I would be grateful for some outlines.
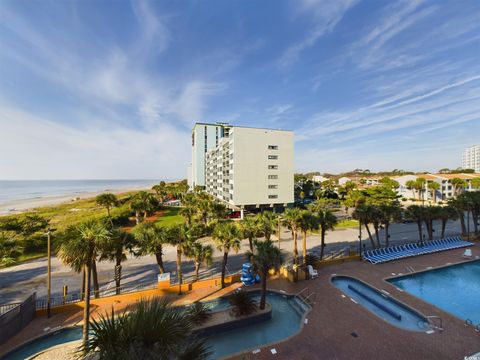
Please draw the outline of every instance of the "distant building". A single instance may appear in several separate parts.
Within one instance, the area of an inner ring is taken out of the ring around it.
[[[475,145],[469,147],[464,150],[462,158],[462,168],[465,169],[474,169],[475,173],[480,173],[480,145]]]
[[[226,204],[230,209],[239,210],[250,209],[284,207],[294,202],[294,144],[292,131],[255,128],[236,126],[230,126],[228,131],[219,140],[217,146],[207,151],[205,161],[205,191]],[[197,184],[201,181],[197,177]]]
[[[319,175],[315,175],[312,177],[312,181],[316,182],[321,183],[325,181],[328,181],[329,179],[329,178]]]

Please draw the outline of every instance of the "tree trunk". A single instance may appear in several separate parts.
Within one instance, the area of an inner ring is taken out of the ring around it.
[[[325,238],[326,228],[325,230],[322,226],[321,233],[321,243],[320,256],[320,260],[322,260],[324,255],[325,242]]]
[[[222,265],[221,276],[221,288],[224,288],[225,286],[225,278],[226,266],[228,259],[228,252],[224,252]]]
[[[82,333],[83,341],[83,353],[86,354],[87,345],[89,336],[89,326],[90,304],[90,275],[91,271],[90,264],[87,262],[84,267],[86,276],[85,286],[84,293],[85,291],[84,318],[83,329]]]
[[[422,224],[422,222],[423,221],[419,220],[418,219],[417,224],[419,235],[419,241],[422,242],[423,242]]]
[[[478,234],[478,214],[477,210],[472,210],[472,217],[474,229],[475,236],[476,235]]]
[[[121,258],[117,257],[116,261],[115,270],[115,277],[116,289],[116,293],[117,295],[120,294],[121,278],[121,273],[122,269],[121,262]]]
[[[445,236],[445,232],[447,221],[447,219],[442,219],[441,237],[443,240]]]
[[[181,295],[182,291],[181,292],[182,282],[182,267],[181,269],[182,261],[181,257],[182,253],[182,250],[180,245],[178,245],[177,248],[177,261],[176,259],[177,267],[177,276],[179,281],[179,285],[178,294]]]
[[[436,203],[436,189],[433,189],[433,199],[435,205]]]
[[[156,246],[156,250],[155,254],[158,267],[161,274],[165,273],[165,271],[163,263],[163,250],[161,245]]]
[[[375,233],[375,237],[377,244],[376,248],[380,248],[381,246],[379,235],[379,225],[374,223],[374,225],[373,223]]]
[[[303,260],[303,264],[306,264],[306,259],[307,251],[306,246],[307,248],[307,243],[306,239],[307,237],[307,233],[306,231],[302,231],[303,241],[303,247],[302,252]]]
[[[389,224],[387,221],[385,224],[385,245],[388,249],[389,245]]]
[[[199,277],[200,262],[196,261],[195,262],[195,281],[198,281]]]
[[[144,211],[143,218],[145,221],[147,217],[148,216],[148,212],[146,211]]]
[[[81,300],[84,300],[85,291],[86,281],[86,276],[85,267],[83,267],[82,270],[82,276],[81,293]]]
[[[459,219],[460,221],[462,234],[466,234],[467,232],[465,221],[465,216],[463,211],[460,211],[459,214]]]
[[[136,224],[137,226],[140,222],[140,215],[139,211],[135,211],[135,216]]]
[[[108,207],[106,207],[107,213],[108,218],[111,219],[110,208]]]
[[[265,309],[266,300],[266,296],[267,278],[268,270],[263,269],[262,271],[261,288],[260,311],[261,310]]]
[[[297,233],[295,230],[293,233],[294,247],[293,251],[294,257],[294,265],[298,265],[298,255],[297,238]]]
[[[94,260],[92,260],[91,269],[93,280],[94,294],[95,298],[99,298],[100,297],[99,292],[98,273],[97,274],[96,261]]]
[[[368,225],[368,221],[367,223],[365,220],[364,225],[367,231],[369,237],[370,243],[371,241],[372,248],[376,248],[376,245],[373,239],[373,237],[371,233],[370,229]]]
[[[252,237],[248,237],[249,244],[250,250],[253,254],[254,249],[253,248],[253,239]]]

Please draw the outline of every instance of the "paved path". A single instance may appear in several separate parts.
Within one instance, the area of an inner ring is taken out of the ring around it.
[[[38,298],[46,295],[46,278],[47,262],[45,257],[12,267],[0,269],[0,304],[21,301],[36,290]],[[131,256],[123,263],[122,286],[135,286],[141,284],[152,284],[156,282],[158,271],[155,258],[151,256],[137,258]],[[81,282],[80,275],[72,271],[69,267],[62,264],[58,258],[52,257],[52,296],[61,295],[63,286],[67,285],[70,293],[79,292]],[[358,229],[347,228],[328,232],[326,238],[326,253],[339,250],[347,246],[358,247]],[[395,224],[391,226],[391,244],[418,241],[417,224]],[[97,264],[99,280],[102,292],[113,287],[114,264],[110,262],[102,262]],[[245,260],[244,252],[248,250],[248,241],[244,240],[239,254],[231,253],[228,262],[228,271],[233,272],[238,271]],[[222,255],[217,249],[214,254],[214,262],[210,268],[201,270],[201,278],[207,278],[219,275]],[[281,247],[287,262],[291,261],[293,246],[291,234],[287,229],[283,229]],[[164,259],[166,270],[173,273],[176,271],[176,251],[174,247],[166,246],[164,250]],[[312,251],[319,251],[320,235],[310,235],[307,239],[307,248]],[[186,258],[183,267],[184,276],[188,279],[193,273],[193,263]],[[460,229],[458,222],[450,222],[447,226],[447,235],[458,234]],[[363,230],[363,243],[369,244],[365,230]],[[440,235],[440,222],[434,225]],[[302,241],[300,237],[298,244],[300,255]],[[211,240],[207,239],[204,241],[211,242]]]

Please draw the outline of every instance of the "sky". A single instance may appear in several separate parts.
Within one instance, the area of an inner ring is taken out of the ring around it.
[[[339,0],[121,1],[95,1],[1,0],[0,5],[0,179],[163,179],[184,178],[191,155],[191,129],[195,122],[226,122],[236,125],[289,129],[295,131],[295,167],[297,171],[316,171],[333,173],[355,169],[433,171],[446,167],[459,168],[463,148],[480,142],[480,2],[476,0],[410,1]]]

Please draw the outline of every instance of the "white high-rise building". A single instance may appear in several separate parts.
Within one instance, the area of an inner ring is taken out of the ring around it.
[[[210,124],[206,123],[196,123],[192,131],[192,164],[188,167],[187,172],[188,183],[191,188],[198,186],[205,187],[205,157],[207,152],[213,149],[218,145],[221,138],[228,135],[230,125],[223,123]]]
[[[236,126],[228,126],[228,132],[224,126],[223,136],[219,137],[217,145],[209,150],[208,127],[206,131],[208,139],[201,144],[207,144],[206,158],[200,159],[199,151],[194,149],[192,153],[192,160],[193,180],[197,171],[197,179],[193,181],[197,186],[205,182],[205,190],[232,209],[239,210],[255,208],[265,208],[284,207],[294,202],[294,144],[292,131],[255,128]],[[205,168],[203,173],[198,169],[204,162]],[[203,124],[196,124],[194,130],[199,126],[206,126]],[[200,134],[206,130],[202,129]],[[204,175],[204,179],[199,178]]]
[[[475,145],[469,147],[464,150],[462,158],[462,168],[465,169],[474,169],[475,173],[480,173],[480,145]]]

